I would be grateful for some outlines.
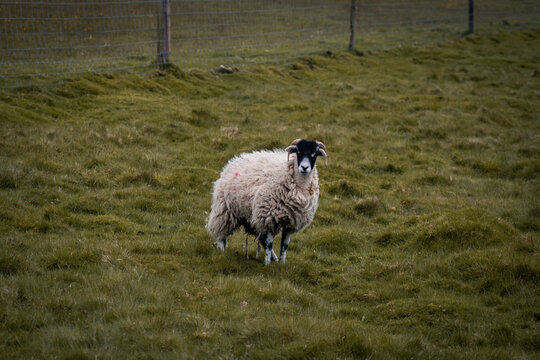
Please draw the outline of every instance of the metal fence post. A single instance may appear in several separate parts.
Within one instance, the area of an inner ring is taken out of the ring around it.
[[[356,19],[358,4],[358,0],[351,0],[350,19],[350,36],[349,45],[348,49],[351,51],[354,50],[356,33],[355,35],[356,29]]]
[[[469,26],[468,33],[472,34],[474,31],[474,0],[469,0]]]
[[[162,0],[161,7],[160,16],[158,16],[158,63],[161,65],[168,64],[170,61],[170,42],[171,38],[170,27],[170,0]]]

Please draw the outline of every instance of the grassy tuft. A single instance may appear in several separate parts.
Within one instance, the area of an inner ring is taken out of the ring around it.
[[[442,186],[448,186],[453,185],[453,181],[452,177],[446,177],[436,174],[438,175],[426,175],[422,176],[416,180],[417,183],[421,185]]]
[[[413,240],[416,245],[425,248],[438,249],[481,248],[495,244],[504,244],[515,234],[515,230],[506,224],[494,218],[492,218],[477,209],[467,209],[448,213],[443,216],[432,219],[427,219],[419,224],[418,223],[416,232],[413,236]]]
[[[326,190],[329,194],[339,196],[344,196],[349,197],[362,195],[361,194],[359,187],[355,184],[349,181],[345,180],[338,180],[327,185]]]
[[[16,178],[15,175],[11,169],[2,169],[2,172],[0,172],[0,188],[5,189],[15,189],[17,186]]]
[[[371,217],[377,214],[383,207],[383,206],[377,197],[369,197],[360,199],[355,203],[354,209],[358,214]]]

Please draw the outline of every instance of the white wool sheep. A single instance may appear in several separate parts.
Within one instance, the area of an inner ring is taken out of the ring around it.
[[[219,178],[214,184],[212,208],[206,227],[216,241],[217,248],[223,252],[227,246],[226,238],[242,225],[247,233],[257,236],[265,251],[265,264],[270,264],[272,257],[278,261],[285,262],[286,254],[291,234],[302,230],[312,222],[317,208],[319,191],[317,170],[315,164],[317,156],[327,157],[326,148],[322,142],[297,139],[285,150],[263,151],[244,153],[230,160],[224,168]],[[272,250],[273,238],[282,230],[281,249],[279,260]]]

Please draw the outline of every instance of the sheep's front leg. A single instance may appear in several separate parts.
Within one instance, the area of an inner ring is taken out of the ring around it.
[[[261,234],[255,239],[257,243],[256,256],[257,259],[260,255],[260,249],[262,241],[261,240],[263,235],[265,234]],[[272,259],[277,262],[278,262],[278,258],[276,254],[272,248],[271,253]]]
[[[290,240],[290,236],[291,234],[288,230],[284,229],[283,228],[281,242],[281,247],[279,261],[285,263],[286,259],[286,251],[287,251]]]
[[[216,243],[213,244],[217,247],[217,249],[221,251],[225,251],[227,245],[227,241],[226,238],[222,238],[224,239],[217,239]]]
[[[272,259],[272,255],[273,235],[270,233],[264,233],[260,235],[260,240],[262,244],[265,251],[265,254],[264,265],[269,265]]]

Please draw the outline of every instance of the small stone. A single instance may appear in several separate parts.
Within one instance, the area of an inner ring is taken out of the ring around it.
[[[221,74],[230,74],[234,72],[235,71],[231,68],[224,65],[221,65],[214,71]]]

